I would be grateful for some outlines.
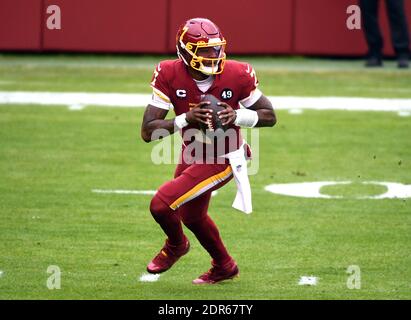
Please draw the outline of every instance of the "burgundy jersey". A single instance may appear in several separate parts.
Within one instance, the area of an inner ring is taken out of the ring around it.
[[[227,59],[224,70],[221,74],[215,75],[212,85],[205,92],[201,91],[196,83],[189,73],[185,64],[180,59],[163,61],[156,66],[152,80],[151,85],[153,89],[153,100],[152,105],[165,109],[173,108],[176,116],[187,112],[201,101],[201,96],[207,94],[211,94],[221,101],[225,102],[230,105],[233,109],[240,109],[240,103],[245,107],[251,106],[261,96],[261,92],[257,89],[258,83],[254,69],[249,64]],[[231,128],[235,130],[237,136],[236,143],[227,145],[225,153],[238,149],[242,142],[242,140],[239,127],[233,124]],[[191,124],[182,129],[182,134],[185,145],[193,141],[189,139],[185,139],[184,133],[189,129],[195,128],[199,129],[198,124]],[[154,95],[158,99],[162,101],[155,102]]]

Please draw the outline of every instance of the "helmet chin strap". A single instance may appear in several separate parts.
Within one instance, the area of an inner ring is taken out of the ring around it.
[[[189,64],[184,57],[180,52],[179,48],[178,47],[177,45],[177,54],[180,59],[183,60],[184,63],[188,66],[189,66]]]

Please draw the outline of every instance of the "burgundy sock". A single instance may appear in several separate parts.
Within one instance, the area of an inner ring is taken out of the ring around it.
[[[155,220],[161,227],[167,236],[169,241],[169,245],[178,245],[184,242],[186,238],[183,232],[181,220],[177,212],[173,210],[166,204],[160,199],[156,196],[154,196],[151,202],[150,206],[150,210]]]
[[[193,222],[185,224],[194,234],[197,238],[201,244],[207,251],[213,259],[217,265],[222,265],[230,260],[231,258],[226,249],[219,234],[217,227],[213,221],[210,216],[206,215],[203,219]]]

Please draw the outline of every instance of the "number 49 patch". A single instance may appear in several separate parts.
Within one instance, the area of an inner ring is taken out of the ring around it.
[[[233,91],[231,89],[225,88],[227,89],[223,89],[223,91],[221,93],[221,98],[224,100],[228,100],[232,98],[233,96]]]

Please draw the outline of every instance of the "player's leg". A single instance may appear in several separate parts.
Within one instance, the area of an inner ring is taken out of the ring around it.
[[[178,176],[172,180],[167,182],[160,187],[152,200],[150,206],[150,210],[155,220],[158,222],[168,238],[164,247],[150,263],[147,268],[148,272],[155,273],[163,272],[167,270],[183,255],[188,252],[189,246],[188,241],[183,232],[179,213],[177,209],[186,203],[199,196],[232,177],[231,167],[225,163],[221,165],[191,165]],[[202,166],[202,168],[197,167]]]
[[[150,205],[150,210],[155,220],[161,227],[167,236],[167,238],[163,247],[147,266],[147,271],[151,273],[160,273],[168,270],[178,259],[189,251],[190,244],[186,236],[184,235],[180,218],[177,212],[171,210],[167,204],[157,196],[154,196]]]
[[[219,232],[215,224],[208,214],[203,219],[187,224],[186,225],[197,237],[202,245],[209,253],[212,258],[211,265],[212,263],[212,268],[197,278],[193,280],[193,284],[212,284],[234,278],[240,273],[236,262],[228,253],[220,237]]]
[[[177,211],[171,209],[168,203],[163,197],[159,197],[158,192],[152,199],[150,205],[150,211],[153,217],[167,236],[167,238],[163,247],[147,266],[147,271],[151,273],[160,273],[166,271],[182,256],[188,252],[189,248],[189,242],[183,231],[180,217]],[[181,164],[176,167],[175,177],[177,177],[186,166]],[[173,191],[173,186],[166,183],[161,188],[165,189],[164,192],[169,193],[167,188],[171,188]]]
[[[208,214],[208,209],[212,191],[216,190],[224,186],[232,177],[216,185],[205,193],[179,207],[179,213],[185,226],[192,231],[201,244],[211,256],[212,260],[212,269],[193,281],[194,284],[210,283],[214,283],[235,277],[239,272],[236,262],[229,254],[222,240],[217,226]],[[204,169],[193,167],[190,171],[200,170]]]
[[[164,200],[157,196],[154,196],[151,201],[150,206],[150,210],[152,215],[155,220],[160,226],[168,238],[169,243],[173,245],[177,245],[182,243],[185,239],[179,214],[170,208]]]
[[[179,213],[185,226],[193,233],[215,262],[219,264],[223,264],[232,259],[228,253],[226,248],[221,238],[217,227],[207,212],[211,195],[211,190],[205,194],[185,204],[179,209]]]

